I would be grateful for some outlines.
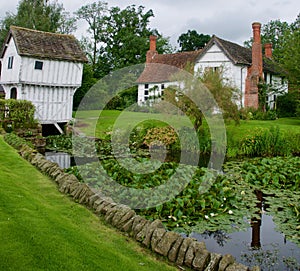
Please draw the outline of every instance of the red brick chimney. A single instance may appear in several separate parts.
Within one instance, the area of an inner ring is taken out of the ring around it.
[[[158,54],[158,52],[156,50],[156,43],[157,37],[152,35],[150,37],[150,48],[147,52],[146,57],[146,63],[150,63],[156,54]]]
[[[268,58],[272,58],[272,44],[271,43],[267,43],[264,45],[265,51],[265,56]]]
[[[245,98],[245,107],[252,107],[256,109],[257,109],[259,105],[258,98],[258,85],[260,78],[262,78],[263,71],[262,52],[261,36],[260,35],[261,24],[255,21],[252,25],[253,34],[252,55],[252,62],[250,67],[248,68],[246,81]]]
[[[253,34],[252,54],[252,71],[254,75],[262,76],[262,49],[261,38],[260,34],[261,24],[256,22],[252,24]]]

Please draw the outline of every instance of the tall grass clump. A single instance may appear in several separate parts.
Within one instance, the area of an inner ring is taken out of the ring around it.
[[[277,125],[276,127],[271,127],[268,129],[257,128],[251,135],[244,138],[239,142],[236,142],[235,147],[231,147],[227,152],[231,157],[234,156],[258,157],[269,156],[285,156],[297,153],[297,141],[300,141],[300,134],[293,134],[293,136],[282,133]]]

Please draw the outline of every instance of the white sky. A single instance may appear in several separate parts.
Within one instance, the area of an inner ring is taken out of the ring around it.
[[[170,37],[171,43],[176,46],[179,35],[193,29],[200,33],[212,35],[214,34],[220,37],[242,45],[244,41],[249,39],[252,34],[251,23],[255,21],[265,24],[273,20],[279,19],[290,23],[295,21],[297,16],[300,12],[300,0],[285,0],[281,1],[277,0],[252,0],[248,1],[238,0],[142,0],[107,0],[109,6],[118,6],[122,8],[133,4],[145,6],[145,11],[152,9],[155,17],[150,19],[150,27],[155,28],[166,37]],[[65,9],[71,13],[75,11],[82,6],[95,1],[96,0],[56,0],[63,4]],[[1,0],[0,7],[0,17],[3,18],[6,12],[11,12],[15,13],[19,0],[8,0],[10,1]],[[78,31],[74,34],[79,38],[85,33],[85,24],[82,22],[78,24]]]

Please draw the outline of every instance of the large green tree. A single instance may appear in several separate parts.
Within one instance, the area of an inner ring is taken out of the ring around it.
[[[104,37],[105,35],[106,23],[108,11],[107,3],[99,1],[89,4],[85,5],[79,8],[75,13],[78,20],[82,20],[86,21],[88,25],[87,32],[90,35],[87,37],[83,37],[81,42],[84,48],[92,65],[94,71],[96,66],[98,56],[100,55],[103,50],[101,43],[103,43]]]
[[[0,40],[1,44],[2,44],[9,30],[9,27],[12,25],[33,29],[50,32],[68,33],[75,31],[76,27],[75,20],[71,17],[69,13],[65,11],[62,4],[58,4],[56,1],[32,0],[21,0],[18,5],[16,14],[10,13],[6,13],[6,16],[0,20]]]
[[[199,34],[196,30],[188,30],[187,32],[180,35],[177,41],[178,42],[180,47],[179,51],[183,52],[184,51],[194,51],[203,48],[210,39],[211,38],[210,35],[202,34],[203,33]]]
[[[281,39],[281,47],[277,50],[278,56],[276,56],[276,60],[280,63],[287,72],[287,76],[289,81],[290,86],[290,90],[295,90],[299,92],[300,88],[300,13],[295,22],[291,24],[289,29],[285,32]]]
[[[162,37],[157,30],[150,29],[149,25],[150,19],[154,16],[152,10],[145,11],[145,7],[132,5],[122,9],[118,7],[107,8],[107,3],[99,1],[82,7],[76,12],[77,18],[85,20],[88,24],[88,30],[89,36],[83,37],[82,42],[90,59],[96,77],[100,78],[106,75],[111,71],[135,64],[144,63],[146,58],[146,53],[149,48],[149,37],[152,33],[158,36],[157,49],[160,53],[169,51],[171,50],[168,39]]]

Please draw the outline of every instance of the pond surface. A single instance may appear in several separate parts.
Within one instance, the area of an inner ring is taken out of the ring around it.
[[[188,236],[195,238],[200,241],[204,241],[208,250],[212,252],[223,254],[232,254],[239,262],[249,266],[260,265],[263,271],[268,270],[273,271],[300,271],[300,246],[286,239],[284,234],[276,231],[276,226],[271,216],[268,212],[268,206],[265,205],[263,196],[260,191],[256,191],[259,202],[257,206],[260,211],[260,219],[249,221],[249,227],[247,230],[234,232],[229,234],[222,231],[212,232],[208,232],[201,234],[194,232]],[[68,168],[75,165],[84,164],[98,161],[98,158],[88,158],[84,157],[80,158],[76,157],[76,164],[74,157],[67,153],[61,152],[46,151],[45,158],[53,162],[58,163],[61,168]],[[202,162],[207,165],[209,159],[202,158]]]
[[[228,234],[222,232],[206,233],[202,234],[194,233],[190,234],[190,236],[200,241],[204,241],[208,250],[208,251],[223,254],[232,254],[237,260],[239,262],[249,266],[260,265],[263,270],[272,270],[276,271],[293,270],[300,270],[300,247],[293,243],[287,240],[283,234],[275,230],[276,226],[273,221],[271,216],[264,212],[261,217],[261,223],[257,223],[245,231],[236,232]],[[285,259],[295,260],[298,264],[285,264]]]

